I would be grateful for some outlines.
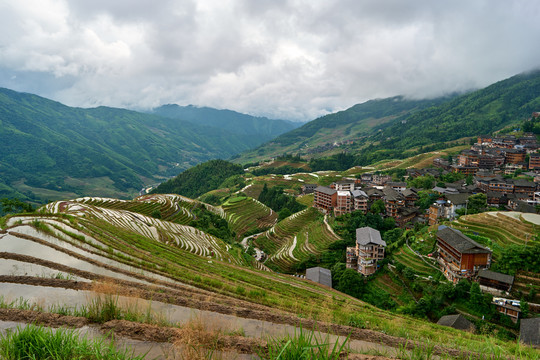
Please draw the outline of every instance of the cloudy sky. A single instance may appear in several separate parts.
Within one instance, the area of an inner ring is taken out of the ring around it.
[[[308,120],[371,99],[402,94],[414,98],[438,96],[450,92],[478,88],[540,66],[540,1],[478,0],[449,1],[413,0],[91,0],[0,0],[0,86],[41,95],[74,106],[89,107],[101,105],[143,109],[171,103],[227,108],[255,115],[295,120]]]

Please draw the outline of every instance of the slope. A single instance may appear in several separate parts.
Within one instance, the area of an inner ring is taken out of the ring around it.
[[[409,101],[399,97],[369,101],[344,111],[322,117],[277,138],[273,141],[234,157],[234,161],[244,163],[250,161],[270,158],[288,151],[311,157],[318,157],[331,155],[344,151],[356,155],[356,164],[365,165],[387,159],[408,157],[432,150],[442,149],[463,138],[491,133],[513,124],[518,123],[540,109],[540,70],[517,75],[479,90],[458,96],[420,101]]]
[[[0,172],[2,176],[0,182],[0,196],[23,195],[38,201],[76,195],[131,196],[145,184],[172,175],[197,163],[213,158],[227,157],[256,145],[258,140],[249,141],[221,129],[195,125],[191,123],[127,110],[103,107],[91,109],[72,108],[34,95],[16,92],[6,89],[0,89]]]
[[[240,321],[244,317],[251,322],[265,320],[265,327],[279,328],[279,324],[288,324],[396,347],[415,349],[427,341],[435,354],[456,357],[470,355],[461,351],[492,353],[494,347],[503,357],[514,353],[515,344],[457,331],[403,315],[395,315],[333,290],[303,279],[276,273],[256,271],[235,264],[235,259],[220,240],[189,228],[125,211],[107,209],[74,201],[52,203],[33,214],[16,215],[7,219],[5,228],[0,233],[0,257],[4,260],[0,269],[0,285],[16,299],[1,298],[2,307],[11,308],[20,306],[25,309],[12,311],[20,315],[44,319],[43,313],[57,313],[57,325],[65,314],[85,317],[86,324],[103,322],[114,327],[115,319],[131,320],[122,324],[133,329],[137,322],[182,326],[174,316],[180,312],[187,313],[205,309],[207,319],[215,319],[218,313],[234,316]],[[162,309],[162,318],[154,317],[156,309]],[[9,309],[2,309],[2,319],[9,314]],[[523,349],[517,349],[524,354],[533,353]],[[150,306],[137,309],[136,304]]]
[[[374,146],[373,150],[384,149],[392,149],[396,154],[403,150],[419,146],[445,142],[465,137],[491,133],[513,123],[517,123],[525,118],[529,117],[531,113],[540,109],[540,71],[527,72],[496,83],[485,88],[456,98],[440,105],[412,114],[402,122],[395,122],[379,133],[369,139],[374,142],[380,141],[379,145]]]
[[[427,100],[409,100],[401,96],[391,97],[391,98],[372,100],[354,106],[346,110],[324,116],[309,122],[298,128],[281,135],[272,141],[257,148],[246,152],[235,158],[235,161],[244,163],[255,159],[272,157],[288,152],[314,153],[323,145],[346,140],[359,140],[381,125],[396,119],[400,119],[416,111],[442,103],[446,98]]]

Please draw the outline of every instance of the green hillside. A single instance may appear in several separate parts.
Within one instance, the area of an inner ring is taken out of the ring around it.
[[[406,118],[404,122],[395,122],[379,133],[369,138],[375,143],[372,150],[392,149],[395,154],[411,148],[450,141],[465,137],[488,134],[529,117],[531,113],[540,109],[540,70],[524,74],[520,74],[499,82],[480,90],[461,96],[437,106],[416,113]]]
[[[33,214],[13,215],[2,220],[1,256],[7,265],[1,269],[2,285],[21,295],[15,302],[5,296],[0,298],[3,314],[13,313],[47,323],[46,313],[54,313],[54,326],[62,325],[74,315],[79,323],[86,325],[95,324],[105,329],[142,340],[167,342],[186,341],[184,334],[190,323],[180,323],[172,316],[183,307],[191,307],[192,311],[203,310],[212,314],[200,321],[222,314],[252,322],[264,320],[267,327],[280,327],[284,324],[335,334],[374,344],[371,348],[383,349],[387,357],[407,349],[424,359],[427,354],[456,359],[471,358],[485,359],[480,355],[498,353],[502,359],[515,355],[520,359],[536,358],[534,349],[517,345],[515,341],[501,340],[492,336],[468,333],[437,325],[413,316],[386,311],[332,289],[301,278],[246,267],[244,253],[237,244],[231,244],[193,227],[142,215],[156,207],[168,212],[187,199],[171,196],[152,196],[138,198],[131,202],[100,198],[89,198],[49,203]],[[321,220],[321,215],[309,209],[275,227],[275,237],[283,230],[286,236],[296,235],[295,247],[286,239],[272,258],[274,265],[286,267],[296,258],[304,258],[306,252],[319,251],[338,239]],[[247,339],[242,329],[228,328],[223,338],[235,343]],[[38,304],[31,297],[43,287],[48,287],[46,292],[41,291]],[[255,353],[257,349],[246,345],[244,351]],[[144,323],[151,324],[152,333],[144,330]],[[305,228],[311,220],[315,224]],[[156,337],[162,331],[166,336]]]
[[[243,163],[255,160],[266,159],[288,152],[303,155],[311,158],[329,156],[345,151],[356,156],[354,163],[361,165],[366,165],[382,160],[403,158],[430,151],[448,147],[460,139],[494,132],[513,124],[517,125],[521,121],[540,109],[540,70],[517,75],[479,90],[462,95],[432,100],[415,101],[407,100],[400,97],[369,101],[338,113],[328,115],[310,122],[299,128],[284,134],[272,141],[235,157],[234,161]]]
[[[331,114],[315,119],[298,128],[281,135],[272,141],[257,148],[246,152],[239,156],[235,161],[244,163],[255,159],[272,157],[280,155],[286,152],[298,152],[307,153],[311,151],[316,151],[318,146],[345,140],[358,140],[364,137],[373,130],[388,122],[405,117],[416,111],[442,103],[446,98],[427,100],[409,100],[399,96],[391,98],[372,100],[354,106],[346,110]]]
[[[256,117],[229,110],[222,110],[206,107],[197,107],[192,105],[186,106],[181,106],[174,104],[168,104],[151,110],[154,114],[169,118],[187,121],[197,124],[210,126],[220,128],[232,133],[242,135],[254,135],[258,136],[261,142],[270,140],[297,127],[302,124],[283,120],[273,120],[263,117]]]
[[[176,177],[161,184],[156,188],[152,190],[152,193],[174,193],[190,197],[196,197],[215,189],[219,188],[222,183],[228,178],[234,175],[239,175],[244,173],[243,168],[239,165],[233,164],[223,160],[212,160],[193,167],[183,172]]]
[[[90,109],[73,108],[35,95],[0,89],[0,175],[0,197],[15,196],[40,201],[85,195],[94,195],[116,197],[131,197],[144,185],[173,175],[200,162],[214,158],[225,158],[261,143],[256,136],[242,136],[229,133],[219,128],[197,125],[189,122],[121,109],[102,107]]]

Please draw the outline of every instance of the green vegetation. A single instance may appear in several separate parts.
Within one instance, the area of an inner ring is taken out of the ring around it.
[[[305,208],[305,206],[296,201],[294,197],[289,195],[284,194],[284,187],[277,186],[270,188],[265,184],[258,198],[258,200],[280,214],[280,220],[282,220],[290,215],[299,211]]]
[[[73,359],[106,360],[143,359],[145,356],[135,356],[128,351],[128,349],[121,351],[116,350],[113,342],[107,343],[103,340],[90,340],[81,336],[74,330],[59,329],[55,330],[32,325],[28,325],[23,328],[18,328],[14,331],[0,336],[0,354],[2,358],[8,360],[32,359],[69,360]]]
[[[226,214],[226,217],[230,227],[234,230],[239,238],[243,237],[246,234],[253,234],[267,230],[270,227],[275,224],[277,217],[276,213],[266,206],[255,199],[243,197],[237,197],[235,198],[230,198],[222,207]]]
[[[341,359],[346,350],[346,346],[349,340],[348,336],[341,344],[337,339],[333,345],[329,335],[318,334],[315,332],[301,329],[295,329],[295,333],[293,336],[289,335],[284,339],[272,338],[268,341],[268,346],[266,350],[262,350],[258,352],[258,356],[264,360],[310,360],[314,359],[325,360],[336,360]]]
[[[189,197],[194,198],[212,190],[219,188],[222,183],[228,178],[232,176],[245,173],[240,165],[233,164],[223,160],[211,160],[193,167],[153,189],[152,193],[173,193],[183,195]]]
[[[30,213],[36,210],[31,204],[24,202],[18,199],[1,198],[0,201],[1,208],[0,209],[0,217],[6,214],[26,212]]]
[[[372,100],[354,106],[346,110],[324,116],[309,122],[298,128],[282,135],[272,141],[253,150],[241,154],[235,161],[244,163],[255,159],[275,157],[288,152],[298,153],[304,151],[311,151],[315,154],[319,151],[325,151],[332,148],[332,144],[336,141],[351,140],[359,141],[372,131],[376,130],[385,124],[394,120],[404,118],[407,114],[444,102],[443,98],[428,100],[407,100],[399,96],[391,98],[376,100]]]
[[[145,184],[158,182],[198,163],[214,158],[226,158],[260,144],[264,140],[256,133],[244,134],[229,132],[217,127],[203,126],[186,121],[120,109],[102,107],[90,109],[73,108],[34,95],[15,92],[7,89],[0,89],[0,117],[2,121],[0,132],[0,151],[2,155],[0,162],[0,197],[27,199],[43,203],[50,199],[59,199],[84,195],[103,196],[106,189],[110,196],[126,198],[135,195]],[[265,119],[260,119],[255,131],[261,131],[269,136],[278,132],[293,128],[295,124],[272,122],[266,130],[264,126]]]

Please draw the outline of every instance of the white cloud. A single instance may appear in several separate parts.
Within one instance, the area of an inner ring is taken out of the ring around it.
[[[232,109],[257,115],[306,120],[373,98],[402,94],[415,97],[427,97],[483,86],[537,66],[540,50],[536,45],[540,32],[540,23],[533,17],[540,12],[540,3],[534,0],[520,1],[493,0],[438,2],[428,0],[406,1],[395,0],[337,1],[279,0],[175,1],[122,0],[108,1],[61,0],[23,1],[0,1],[0,85],[34,93],[77,106],[107,105],[140,108],[156,106],[166,103],[193,104]]]

